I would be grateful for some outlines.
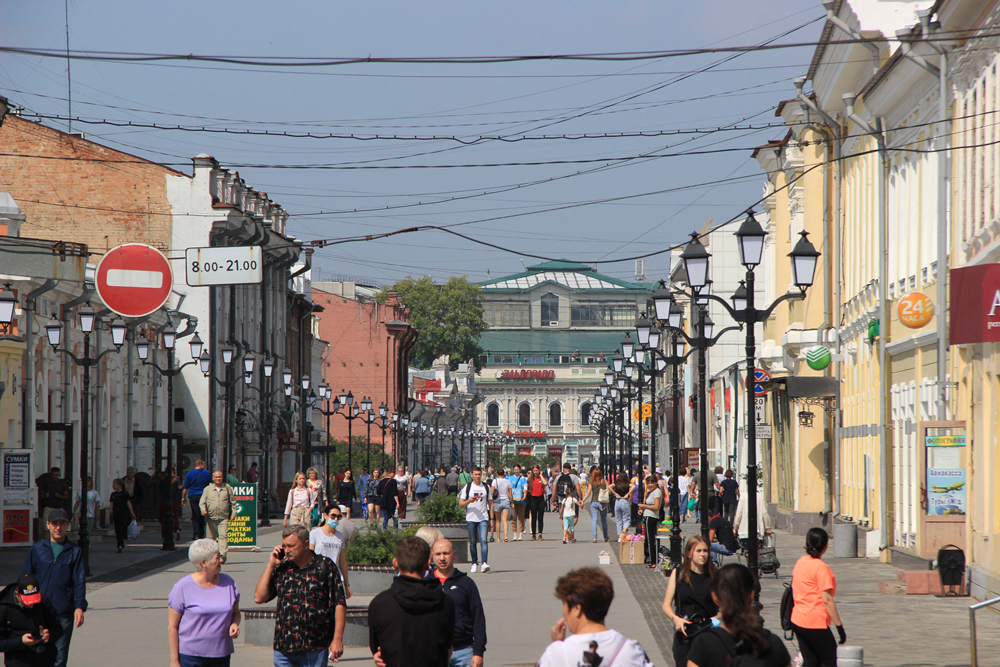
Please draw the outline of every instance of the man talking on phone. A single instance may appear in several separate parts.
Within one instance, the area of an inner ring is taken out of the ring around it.
[[[472,479],[459,491],[458,502],[459,506],[466,509],[466,518],[469,535],[469,543],[471,564],[470,573],[480,572],[489,573],[488,556],[489,516],[492,503],[487,487],[482,483],[482,469],[477,466],[472,469]],[[480,571],[477,550],[477,543],[481,546],[482,554],[482,566]]]
[[[325,556],[314,553],[309,547],[309,530],[295,523],[282,531],[282,545],[275,547],[255,588],[254,597],[255,604],[263,604],[277,598],[277,617],[274,624],[274,667],[325,667],[328,659],[337,660],[343,655],[343,637],[346,620],[346,596],[343,582],[336,564]]]

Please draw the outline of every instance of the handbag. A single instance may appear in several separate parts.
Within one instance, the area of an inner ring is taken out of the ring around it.
[[[694,638],[700,633],[713,627],[712,618],[706,618],[701,612],[697,612],[689,618],[685,618],[690,622],[685,627],[685,632],[675,631],[676,638],[680,644],[689,647]]]
[[[690,511],[694,511],[697,509],[698,501],[696,498],[691,498],[688,502],[688,510]]]
[[[599,490],[598,497],[598,502],[604,504],[609,503],[610,499],[610,492],[605,483],[604,488]]]

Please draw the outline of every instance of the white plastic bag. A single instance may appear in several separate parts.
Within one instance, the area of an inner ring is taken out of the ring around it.
[[[140,527],[136,520],[133,520],[130,524],[127,529],[127,540],[133,540],[137,538],[140,532]]]

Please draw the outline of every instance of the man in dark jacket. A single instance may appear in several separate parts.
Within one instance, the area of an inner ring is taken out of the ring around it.
[[[21,575],[15,583],[0,591],[0,652],[4,652],[4,666],[9,667],[51,667],[56,664],[57,652],[55,642],[62,634],[62,628],[56,611],[48,597],[42,594],[38,579],[32,575]]]
[[[452,600],[455,606],[455,628],[452,645],[453,651],[450,662],[451,667],[482,667],[487,640],[486,631],[486,620],[482,601],[476,584],[466,573],[455,569],[454,564],[456,555],[452,542],[447,539],[440,539],[432,546],[432,559],[436,567],[431,576],[441,583],[443,590]]]
[[[455,605],[436,580],[423,578],[430,564],[430,548],[424,540],[416,537],[407,537],[397,543],[392,566],[400,573],[389,589],[376,596],[369,605],[369,623],[370,649],[374,656],[376,664],[388,667],[439,667],[448,663],[455,629]]]
[[[69,517],[65,510],[55,509],[49,515],[47,523],[49,539],[37,541],[31,548],[22,568],[22,574],[31,574],[37,576],[43,594],[50,599],[58,615],[62,631],[55,643],[58,655],[55,663],[56,667],[66,667],[68,660],[68,652],[73,629],[82,626],[87,608],[85,575],[82,550],[65,538],[69,525]]]

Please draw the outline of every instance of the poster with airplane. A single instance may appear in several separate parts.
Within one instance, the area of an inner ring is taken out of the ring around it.
[[[938,469],[928,468],[927,473],[927,515],[966,515],[966,471],[960,468]]]

